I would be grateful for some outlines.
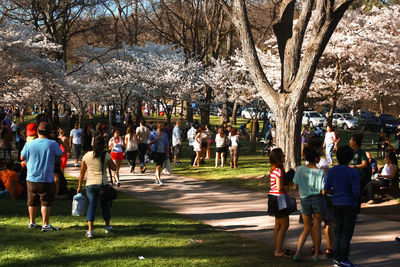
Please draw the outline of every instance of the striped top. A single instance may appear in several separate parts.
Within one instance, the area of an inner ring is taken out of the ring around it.
[[[271,187],[269,194],[274,195],[278,195],[287,194],[287,192],[283,191],[279,191],[278,187],[277,180],[282,178],[283,174],[282,169],[278,168],[273,168],[275,169],[271,169],[270,176],[270,189]]]

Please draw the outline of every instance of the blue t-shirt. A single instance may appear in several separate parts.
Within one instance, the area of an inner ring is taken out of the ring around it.
[[[322,189],[324,188],[324,184],[326,179],[326,172],[321,169],[313,169],[309,168],[304,165],[297,167],[294,178],[293,182],[298,185],[299,190],[300,198],[305,198],[309,196],[316,195],[320,194]]]
[[[357,200],[360,195],[360,180],[359,175],[357,171],[351,168],[346,165],[338,165],[329,170],[327,178],[325,184],[324,189],[327,190],[333,189],[334,195],[333,200],[333,204],[337,206],[357,206],[358,204]]]
[[[163,153],[167,153],[166,152],[168,148],[169,143],[168,136],[168,135],[164,130],[163,134],[163,138],[159,138],[158,141],[158,142],[153,143],[151,146],[151,152]],[[155,131],[151,133],[150,136],[148,140],[149,142],[155,140],[158,134],[157,131]]]
[[[63,153],[60,147],[57,142],[49,139],[40,138],[32,141],[26,144],[22,150],[21,155],[26,159],[27,167],[27,181],[32,182],[39,182],[50,183],[54,182],[54,164],[56,156],[61,156]]]

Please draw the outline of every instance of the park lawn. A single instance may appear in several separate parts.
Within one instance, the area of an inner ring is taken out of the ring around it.
[[[200,223],[131,197],[125,194],[120,194],[112,207],[112,224],[114,228],[112,234],[105,234],[103,229],[100,208],[97,212],[97,226],[94,239],[87,239],[84,235],[87,228],[84,217],[74,217],[70,215],[71,209],[71,200],[57,200],[54,205],[50,222],[61,229],[55,232],[41,233],[39,229],[33,230],[27,229],[28,217],[25,202],[21,201],[14,202],[4,197],[0,197],[0,208],[2,212],[0,218],[0,244],[2,248],[0,254],[0,266],[145,266],[287,266],[291,264],[291,260],[285,259],[275,259],[271,248]],[[138,256],[143,256],[145,260],[139,260]]]

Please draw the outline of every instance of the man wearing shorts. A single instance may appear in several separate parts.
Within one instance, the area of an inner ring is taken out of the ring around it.
[[[182,140],[181,135],[181,130],[180,128],[181,124],[180,120],[177,120],[176,123],[175,127],[173,128],[172,137],[172,141],[174,157],[174,164],[181,164],[181,162],[179,160],[181,153]]]
[[[82,146],[82,132],[83,132],[81,128],[79,128],[79,125],[76,121],[74,124],[74,130],[73,128],[70,132],[69,144],[72,149],[75,161],[74,164],[75,167],[79,167],[79,163],[78,163],[81,150]]]
[[[56,186],[54,182],[54,166],[55,158],[62,156],[63,153],[56,141],[47,139],[51,128],[47,122],[41,122],[38,127],[38,138],[26,144],[21,153],[21,160],[26,160],[27,168],[27,202],[30,220],[29,227],[31,230],[39,227],[36,223],[35,218],[40,205],[43,221],[42,228],[42,232],[58,230],[58,228],[51,226],[49,222],[51,207],[55,197]]]

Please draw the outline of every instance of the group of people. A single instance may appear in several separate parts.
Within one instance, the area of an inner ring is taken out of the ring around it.
[[[356,134],[351,136],[349,145],[338,147],[339,139],[329,125],[324,141],[319,137],[310,138],[303,151],[306,163],[296,169],[294,178],[284,171],[285,156],[280,148],[273,149],[270,155],[271,170],[270,175],[270,191],[268,197],[268,211],[270,215],[275,216],[275,224],[274,233],[276,257],[291,257],[296,261],[300,260],[302,248],[309,234],[312,238],[313,244],[312,250],[313,260],[317,262],[321,243],[321,222],[324,221],[324,232],[327,240],[326,257],[334,257],[334,266],[357,266],[349,261],[350,243],[356,222],[362,222],[357,216],[360,212],[361,202],[366,200],[369,205],[375,203],[374,197],[380,187],[388,185],[398,174],[398,167],[396,154],[391,150],[385,151],[385,166],[378,166],[370,154],[361,149],[362,135]],[[304,225],[303,231],[299,238],[296,252],[292,255],[282,248],[289,225],[289,215],[296,209],[291,207],[288,193],[291,188],[299,191],[301,208],[301,214]],[[333,166],[332,152],[335,148],[338,165]],[[323,146],[326,150],[326,159],[323,158]]]

